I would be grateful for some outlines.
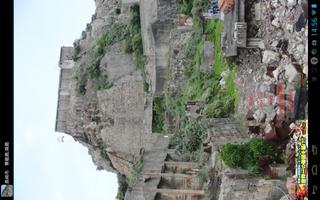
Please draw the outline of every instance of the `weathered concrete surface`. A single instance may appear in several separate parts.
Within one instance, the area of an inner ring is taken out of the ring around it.
[[[279,199],[287,193],[285,182],[281,180],[265,180],[260,178],[250,177],[247,172],[240,170],[236,170],[226,169],[223,171],[221,183],[219,199],[224,200],[246,199],[251,200],[263,199],[268,200],[272,200]]]
[[[123,77],[127,75],[133,74],[137,69],[137,68],[134,62],[133,57],[131,54],[127,54],[123,52],[123,45],[118,43],[118,44],[113,45],[109,48],[108,52],[102,59],[100,65],[100,67],[106,71],[108,76],[108,81],[109,79],[112,83]]]
[[[152,93],[157,95],[162,94],[164,85],[165,71],[167,67],[169,59],[169,54],[170,36],[171,32],[174,27],[177,16],[177,11],[176,2],[173,0],[163,1],[165,0],[153,0],[149,1],[145,0],[140,0],[140,11],[142,36],[143,40],[144,53],[147,57],[146,72],[148,76],[148,81],[150,84]]]

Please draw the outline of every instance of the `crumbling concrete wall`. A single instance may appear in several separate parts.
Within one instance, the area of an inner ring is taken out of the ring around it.
[[[177,8],[175,0],[164,1],[166,0],[141,0],[140,5],[141,27],[143,40],[144,54],[148,57],[148,61],[146,67],[146,72],[148,76],[148,81],[151,86],[152,93],[157,95],[162,94],[164,85],[165,71],[168,64],[170,39],[172,29],[174,28],[177,16]]]
[[[72,69],[74,65],[72,58],[73,47],[61,47],[59,64],[60,70],[59,84],[58,93],[58,101],[56,119],[55,131],[60,132],[68,132],[70,128],[69,112],[70,108],[70,94],[71,87],[70,89],[70,84],[72,77]]]

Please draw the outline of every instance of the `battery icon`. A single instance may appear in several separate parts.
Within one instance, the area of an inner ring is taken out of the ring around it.
[[[317,4],[311,4],[311,8],[317,8]]]

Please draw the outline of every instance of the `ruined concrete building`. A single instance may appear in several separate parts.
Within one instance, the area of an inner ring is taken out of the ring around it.
[[[70,96],[71,94],[70,81],[72,78],[72,69],[74,65],[74,60],[73,62],[72,56],[73,48],[71,47],[62,47],[61,46],[59,63],[60,71],[59,86],[57,111],[56,120],[55,131],[59,132],[68,133],[71,131],[72,127],[69,120],[68,121],[69,116],[70,104]]]
[[[205,196],[205,192],[197,177],[199,166],[195,163],[182,161],[175,148],[169,145],[170,136],[165,137],[157,133],[152,133],[153,101],[154,97],[163,95],[166,88],[172,93],[178,93],[183,85],[186,61],[183,57],[181,49],[182,43],[192,37],[192,28],[187,26],[177,26],[178,12],[176,0],[122,0],[121,14],[119,11],[120,1],[113,1],[95,0],[97,9],[95,16],[90,24],[92,30],[87,30],[86,37],[80,40],[79,45],[80,51],[75,62],[73,58],[73,47],[62,47],[59,61],[60,73],[56,121],[55,131],[71,135],[74,139],[87,147],[93,161],[98,169],[103,169],[130,177],[135,163],[142,157],[144,165],[141,174],[134,185],[128,189],[125,195],[125,200],[154,200],[189,199],[200,200]],[[139,2],[140,8],[140,21],[143,46],[143,53],[146,58],[144,73],[136,64],[133,55],[123,50],[125,46],[124,41],[119,41],[107,46],[104,53],[94,65],[99,67],[101,74],[107,73],[107,80],[102,79],[103,83],[110,82],[110,87],[102,88],[95,87],[98,80],[87,78],[91,72],[85,67],[89,65],[86,61],[96,60],[95,53],[97,42],[113,24],[129,24],[129,6]],[[234,9],[225,16],[225,26],[222,47],[227,55],[236,55],[237,47],[246,47],[246,24],[244,20],[244,0],[235,0]],[[239,132],[238,124],[229,119],[211,119],[207,121],[209,128],[207,133],[209,137],[207,145],[212,145],[207,149],[214,160],[220,146],[227,142],[233,142],[246,141],[249,136]],[[204,73],[212,70],[214,47],[212,43],[206,42],[203,47],[203,56],[201,69]],[[204,102],[190,102],[186,104],[191,118],[200,118]],[[230,174],[226,173],[221,176],[224,181],[220,196],[220,200],[230,200],[228,183],[233,181],[229,179]],[[246,187],[241,187],[235,197],[251,194],[259,196],[258,192],[248,191]],[[169,74],[174,78],[165,85],[165,80],[168,66],[172,67]],[[78,95],[79,86],[84,87],[86,92]],[[144,92],[145,81],[150,85],[149,90]],[[263,197],[268,196],[268,192],[264,192]]]

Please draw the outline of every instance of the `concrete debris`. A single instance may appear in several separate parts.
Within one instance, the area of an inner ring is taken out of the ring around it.
[[[288,7],[292,7],[296,5],[297,1],[296,3],[296,0],[287,0],[287,5]]]
[[[275,18],[271,23],[272,25],[278,28],[280,28],[281,24],[280,19],[279,18]]]
[[[266,113],[262,112],[261,110],[257,110],[254,114],[253,116],[256,121],[261,123],[264,122],[265,122],[266,118]]]
[[[279,54],[273,51],[267,50],[265,50],[263,54],[263,57],[262,62],[266,64],[270,64],[276,62],[278,62],[280,60],[279,55]]]
[[[300,74],[299,73],[296,69],[294,65],[290,64],[289,64],[285,66],[285,78],[291,83],[295,81],[297,81],[298,78]]]

